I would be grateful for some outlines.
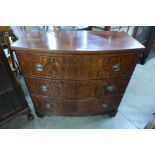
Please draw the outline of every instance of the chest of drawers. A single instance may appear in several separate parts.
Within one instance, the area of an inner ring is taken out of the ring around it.
[[[123,32],[110,32],[106,31],[104,32],[82,31],[59,31],[50,33],[38,31],[34,31],[28,34],[27,34],[12,45],[12,49],[16,51],[16,54],[22,71],[36,111],[36,114],[41,117],[45,114],[75,115],[107,114],[110,116],[115,116],[119,105],[126,89],[135,67],[139,60],[144,48],[141,44]]]

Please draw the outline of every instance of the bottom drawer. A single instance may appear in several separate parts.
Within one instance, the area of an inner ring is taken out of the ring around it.
[[[32,100],[36,109],[36,111],[41,113],[48,114],[48,113],[64,115],[90,115],[102,113],[112,110],[117,108],[121,100],[122,96],[117,96],[107,97],[103,99],[99,99],[75,100],[68,100],[56,99],[44,97],[32,96]]]

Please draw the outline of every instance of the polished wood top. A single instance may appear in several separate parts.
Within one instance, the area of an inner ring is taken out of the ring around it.
[[[123,32],[102,31],[57,31],[53,32],[35,31],[31,31],[33,32],[27,34],[22,38],[15,42],[11,47],[13,50],[17,50],[22,51],[22,50],[31,51],[39,51],[59,53],[63,52],[63,53],[67,52],[76,53],[80,52],[85,53],[89,52],[92,53],[100,52],[121,51],[119,52],[126,50],[140,50],[144,49],[144,46],[127,34]]]

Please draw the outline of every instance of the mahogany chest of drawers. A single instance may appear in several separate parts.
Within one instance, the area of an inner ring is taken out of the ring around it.
[[[115,116],[119,105],[126,89],[135,67],[139,60],[144,48],[144,46],[123,32],[115,32],[107,31],[103,32],[91,31],[59,31],[50,33],[39,31],[32,31],[31,33],[27,34],[12,45],[12,49],[16,51],[16,54],[28,88],[36,111],[36,114],[41,117],[45,114],[75,115],[109,114],[109,116]]]

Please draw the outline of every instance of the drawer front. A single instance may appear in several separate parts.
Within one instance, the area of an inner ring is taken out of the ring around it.
[[[24,74],[29,75],[45,77],[49,77],[55,79],[69,79],[78,80],[95,79],[99,79],[113,77],[117,77],[131,75],[134,69],[138,59],[138,55],[136,54],[124,55],[111,56],[97,55],[84,55],[78,56],[80,55],[57,57],[53,57],[39,56],[23,54],[18,54],[18,58],[20,62],[20,64]]]
[[[52,58],[53,66],[53,77],[57,79],[73,79],[77,80],[94,79],[99,79],[113,77],[117,77],[131,75],[134,69],[137,62],[138,58],[136,54],[135,55],[131,54],[133,55],[129,55],[109,56],[105,56],[101,55],[91,56],[86,55],[70,57],[54,57]]]
[[[37,111],[43,113],[50,113],[64,115],[87,115],[103,113],[110,110],[117,108],[120,102],[122,97],[120,96],[107,97],[103,99],[99,99],[81,100],[71,100],[53,99],[44,97],[44,98],[33,96],[32,99],[33,102]]]
[[[26,80],[29,90],[31,94],[35,94],[40,95],[47,96],[55,98],[74,99],[96,98],[101,98],[109,95],[122,94],[124,93],[128,84],[130,77],[117,78],[100,80],[77,81],[69,80],[53,80],[37,78],[27,77]]]
[[[52,74],[52,65],[50,61],[49,57],[45,56],[39,56],[27,54],[17,54],[17,55],[20,65],[21,68],[23,73],[27,75],[29,75],[42,76],[42,77],[46,76],[50,77]]]

